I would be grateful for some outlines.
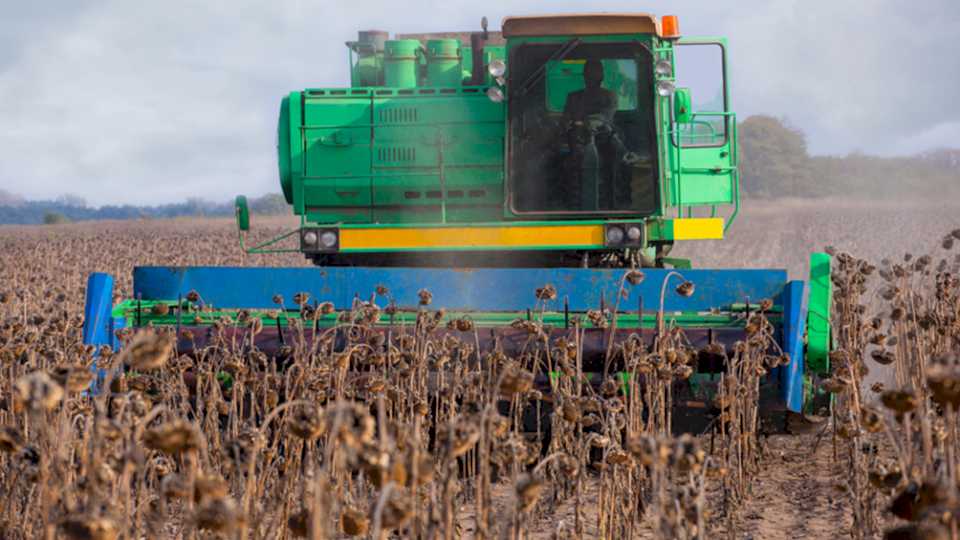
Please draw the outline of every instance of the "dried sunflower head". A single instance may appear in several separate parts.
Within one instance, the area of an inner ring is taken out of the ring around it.
[[[163,496],[169,499],[187,499],[190,495],[190,490],[187,480],[179,474],[171,473],[163,477],[161,481],[161,492]]]
[[[286,424],[291,433],[297,437],[306,440],[313,440],[321,436],[326,431],[326,426],[322,412],[318,407],[312,405],[296,406],[286,423]]]
[[[56,368],[52,371],[51,376],[56,382],[68,392],[75,393],[86,390],[89,386],[93,379],[93,374],[90,369],[85,368],[81,366],[61,366]]]
[[[133,339],[123,350],[120,354],[120,359],[134,371],[149,371],[162,368],[166,363],[172,354],[174,345],[173,340],[168,337],[151,332],[145,331],[136,334]]]
[[[821,381],[821,388],[825,391],[831,393],[839,393],[843,392],[847,390],[849,386],[847,383],[840,379],[836,378],[829,378]]]
[[[641,270],[634,269],[627,272],[626,277],[627,282],[633,285],[638,285],[642,283],[645,279],[645,275]]]
[[[931,510],[947,502],[949,495],[945,486],[936,482],[925,481],[921,484],[914,482],[909,483],[896,494],[891,502],[889,510],[894,516],[910,521],[918,521],[924,519]]]
[[[336,436],[339,441],[349,447],[356,449],[362,448],[364,444],[368,443],[373,440],[376,432],[376,422],[367,409],[358,403],[345,402],[331,405],[325,411],[325,421],[329,429],[333,430],[335,425],[340,427],[336,432],[330,434]]]
[[[927,384],[931,392],[933,401],[943,406],[952,406],[955,410],[960,408],[960,365],[950,362],[942,361],[929,366],[927,372]]]
[[[552,284],[548,284],[543,287],[537,288],[535,292],[535,295],[538,300],[546,301],[550,301],[556,299],[557,295],[557,290]]]
[[[607,455],[606,459],[607,463],[613,466],[630,466],[634,463],[631,455],[626,451],[619,449],[614,449]]]
[[[11,426],[3,426],[0,430],[0,452],[14,453],[20,450],[24,443],[22,436],[18,430]]]
[[[864,406],[861,411],[860,425],[869,433],[877,433],[883,430],[883,423],[882,419],[878,413],[868,406]]]
[[[914,411],[919,405],[918,399],[914,392],[910,390],[889,390],[881,392],[881,403],[887,408],[899,414],[903,414]]]
[[[528,512],[534,508],[539,499],[544,488],[544,483],[542,479],[530,474],[524,473],[518,479],[515,485],[518,509],[523,512]]]
[[[303,508],[290,516],[287,521],[287,525],[294,537],[305,538],[309,536],[309,530],[311,519],[311,515],[308,509]]]
[[[475,446],[480,437],[479,426],[466,419],[462,419],[453,425],[452,430],[447,423],[438,427],[438,440],[441,448],[449,448],[450,458],[456,458],[465,454]]]
[[[413,506],[408,496],[400,490],[394,490],[390,494],[383,508],[381,515],[381,526],[385,529],[394,529],[403,527],[413,516]],[[375,508],[371,508],[372,513]]]
[[[432,301],[433,295],[426,289],[422,289],[418,291],[419,304],[423,306],[429,305]]]
[[[243,520],[238,504],[230,497],[223,497],[219,498],[211,498],[204,501],[197,509],[194,517],[196,525],[199,529],[225,534],[231,534]]]
[[[199,502],[213,498],[223,498],[228,495],[229,487],[226,481],[221,477],[217,475],[210,475],[202,474],[197,477],[194,482],[194,501]]]
[[[883,540],[949,540],[950,534],[948,530],[941,525],[934,523],[912,523],[909,524],[890,528],[883,532]]]
[[[143,438],[144,443],[148,448],[172,455],[187,451],[199,449],[202,439],[201,435],[194,425],[182,420],[174,420],[145,431]]]
[[[684,297],[690,297],[694,294],[695,290],[695,286],[692,282],[688,281],[683,281],[676,289],[677,294]]]
[[[534,375],[530,372],[526,370],[517,368],[512,368],[502,375],[499,388],[501,396],[509,399],[515,395],[523,395],[532,389],[534,380]]]
[[[32,411],[51,410],[59,405],[63,397],[63,389],[46,372],[35,371],[20,378],[14,383],[15,399],[20,406]]]
[[[78,515],[74,515],[66,518],[60,522],[59,527],[65,538],[69,540],[115,540],[119,534],[119,529],[116,523],[108,518],[102,517]]]
[[[340,528],[343,533],[349,536],[361,536],[366,535],[369,529],[369,525],[370,521],[366,515],[355,507],[349,506],[341,513],[340,520]]]

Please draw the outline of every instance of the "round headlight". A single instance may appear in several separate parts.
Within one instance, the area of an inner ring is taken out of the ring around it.
[[[503,101],[505,97],[503,91],[498,87],[491,87],[487,89],[486,93],[488,97],[492,102],[499,103]]]
[[[496,59],[491,61],[488,65],[488,71],[492,77],[497,78],[502,77],[505,73],[506,69],[506,65],[504,61],[499,59]]]
[[[672,65],[670,61],[665,59],[663,59],[656,62],[655,67],[655,72],[658,76],[663,77],[669,77],[672,73]]]
[[[639,241],[641,238],[642,233],[641,229],[637,226],[630,226],[627,230],[627,235],[628,239],[634,242]]]
[[[624,237],[624,232],[622,228],[618,227],[609,227],[606,232],[606,239],[608,244],[619,244],[623,241]]]
[[[337,234],[332,231],[324,231],[320,237],[320,241],[323,247],[327,248],[331,248],[335,246],[337,242]]]
[[[305,245],[309,245],[311,246],[316,244],[318,237],[316,232],[312,231],[306,231],[302,236],[303,242]]]
[[[672,81],[666,80],[662,80],[657,82],[656,87],[657,92],[660,96],[664,97],[668,97],[674,94],[675,89],[675,85]]]

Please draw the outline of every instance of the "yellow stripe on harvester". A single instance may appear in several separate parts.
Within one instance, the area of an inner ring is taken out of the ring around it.
[[[686,219],[673,219],[673,236],[674,240],[697,240],[722,239],[724,230],[723,218],[686,218]]]
[[[493,227],[369,228],[345,228],[340,231],[340,251],[361,250],[434,249],[477,249],[507,247],[521,248],[560,247],[598,247],[603,245],[603,227],[599,225],[566,225],[562,226],[515,226]]]

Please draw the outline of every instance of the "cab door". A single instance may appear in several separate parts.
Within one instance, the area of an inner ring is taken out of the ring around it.
[[[671,109],[670,146],[672,178],[670,203],[682,211],[693,212],[695,207],[709,207],[715,216],[718,205],[737,204],[739,197],[739,179],[737,173],[736,119],[730,108],[727,79],[726,42],[719,38],[693,38],[681,40],[674,48],[675,84],[677,89]]]

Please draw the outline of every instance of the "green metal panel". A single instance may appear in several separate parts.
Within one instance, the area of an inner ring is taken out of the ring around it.
[[[368,90],[356,96],[321,90],[308,92],[304,107],[303,141],[304,145],[304,175],[301,185],[302,200],[304,212],[310,218],[320,218],[331,221],[365,222],[371,220],[370,143],[370,131],[372,108]]]
[[[830,320],[832,303],[831,256],[825,253],[812,253],[810,260],[810,293],[808,305],[807,336],[807,363],[809,370],[818,374],[825,374],[829,372],[829,355],[831,344]]]
[[[730,162],[729,142],[718,148],[681,148],[673,170],[677,176],[677,188],[671,201],[674,206],[688,206],[726,204],[733,204],[735,195],[734,182],[735,171]]]
[[[482,92],[445,94],[431,89],[421,89],[411,95],[375,96],[373,102],[374,127],[372,160],[374,221],[418,222],[422,223],[439,221],[466,222],[496,220],[501,210],[503,198],[502,158],[503,136],[503,106],[490,101]]]

